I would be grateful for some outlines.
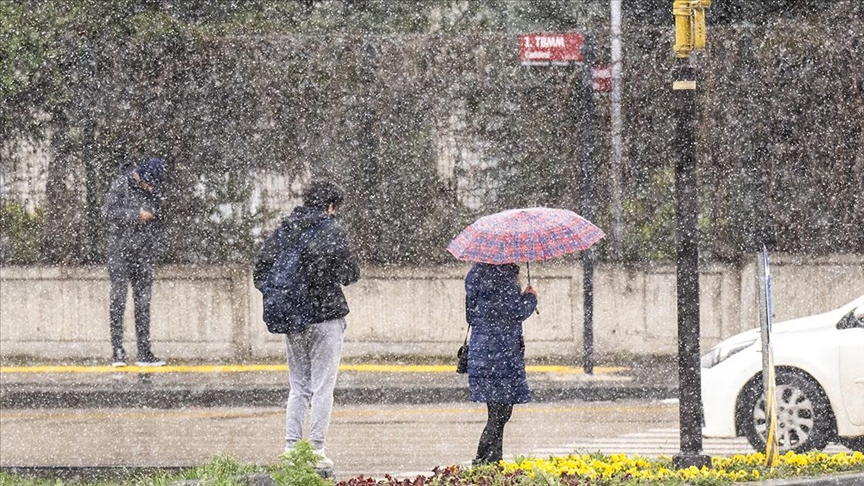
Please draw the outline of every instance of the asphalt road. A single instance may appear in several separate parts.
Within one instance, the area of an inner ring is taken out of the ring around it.
[[[189,466],[201,464],[216,454],[228,455],[246,463],[266,464],[274,461],[283,448],[284,410],[278,407],[257,408],[117,409],[3,410],[0,415],[0,466]],[[362,475],[380,477],[386,473],[404,475],[429,472],[433,467],[470,461],[485,420],[485,406],[477,404],[339,406],[334,411],[328,442],[328,454],[335,461],[337,479]],[[619,435],[636,430],[677,425],[677,405],[646,402],[561,402],[517,406],[505,432],[505,455],[528,455],[535,449],[562,446],[582,438]]]
[[[284,410],[276,407],[244,408],[131,409],[33,409],[3,410],[0,415],[0,466],[189,466],[201,464],[216,454],[224,454],[246,463],[266,464],[274,461],[283,448]],[[360,475],[380,477],[385,474],[410,475],[429,472],[433,467],[470,461],[485,420],[484,405],[465,403],[460,404],[340,406],[335,409],[328,441],[328,454],[336,462],[336,479]],[[532,454],[540,450],[567,447],[578,442],[618,436],[643,430],[677,427],[677,404],[637,401],[615,402],[570,402],[517,405],[505,432],[505,454],[510,456]]]

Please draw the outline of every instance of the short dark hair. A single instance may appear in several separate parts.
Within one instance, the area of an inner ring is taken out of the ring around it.
[[[340,206],[344,200],[344,192],[340,187],[333,183],[326,181],[314,181],[303,191],[303,205],[307,207],[312,207],[326,210],[332,204],[336,207]]]

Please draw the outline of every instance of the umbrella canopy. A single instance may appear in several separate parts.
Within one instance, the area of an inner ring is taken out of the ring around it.
[[[459,260],[496,264],[528,262],[546,260],[566,254],[588,249],[605,235],[603,231],[587,220],[570,210],[538,207],[539,208],[514,209],[482,217],[462,231],[446,248]]]

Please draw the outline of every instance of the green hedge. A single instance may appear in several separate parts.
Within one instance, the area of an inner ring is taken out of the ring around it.
[[[573,98],[578,75],[568,69],[519,67],[516,45],[519,31],[543,27],[545,9],[501,11],[495,17],[475,5],[459,20],[464,24],[432,32],[409,11],[392,12],[403,24],[387,24],[375,31],[377,9],[337,11],[288,3],[273,18],[301,18],[283,33],[257,16],[210,12],[236,20],[217,29],[191,14],[175,14],[121,1],[73,3],[65,16],[49,15],[64,2],[3,3],[4,51],[12,53],[3,71],[2,142],[12,144],[26,136],[51,141],[44,229],[35,261],[72,263],[101,258],[104,227],[93,215],[118,167],[154,154],[165,156],[172,166],[166,262],[242,262],[251,259],[262,232],[276,224],[276,208],[256,205],[255,175],[276,172],[292,178],[310,175],[333,178],[347,187],[349,199],[342,215],[365,262],[407,264],[450,261],[445,245],[463,226],[482,214],[518,206],[547,205],[580,209],[582,178],[579,138],[582,122]],[[700,191],[700,246],[704,259],[736,260],[765,240],[773,250],[806,254],[863,252],[864,199],[864,67],[859,61],[864,23],[856,2],[841,1],[803,17],[769,17],[757,26],[711,25],[709,52],[695,59],[699,75],[698,180]],[[669,84],[672,61],[671,17],[668,26],[625,25],[623,94],[625,159],[621,172],[624,233],[621,260],[634,262],[674,258],[673,125]],[[598,224],[610,233],[613,226],[608,99],[599,98],[596,144]],[[443,176],[438,164],[441,138],[455,142],[455,177]],[[580,23],[598,19],[590,8],[557,29],[578,29]],[[612,259],[609,237],[597,246],[600,259]],[[608,46],[608,31],[595,27],[599,46]]]

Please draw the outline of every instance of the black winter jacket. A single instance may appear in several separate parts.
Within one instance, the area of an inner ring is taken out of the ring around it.
[[[134,261],[144,264],[155,264],[163,245],[161,240],[163,224],[159,197],[144,190],[132,179],[130,171],[116,178],[111,185],[101,209],[102,215],[107,224],[108,242],[108,262]],[[140,213],[142,209],[154,214],[154,219],[144,223],[140,219]]]
[[[287,244],[296,245],[299,241],[302,234],[323,221],[323,225],[301,253],[301,265],[306,277],[313,309],[313,324],[343,317],[350,313],[342,288],[359,280],[359,264],[353,252],[346,232],[339,224],[320,209],[300,206],[281,222],[280,229],[286,231],[288,236]],[[277,257],[280,248],[277,230],[268,236],[258,253],[253,273],[253,281],[256,288],[262,290],[269,272]]]

